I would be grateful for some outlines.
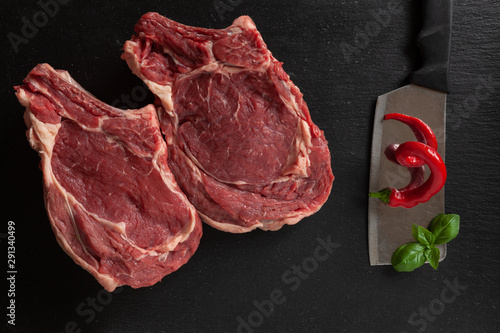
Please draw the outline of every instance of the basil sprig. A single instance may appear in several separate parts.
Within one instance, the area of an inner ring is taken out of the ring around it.
[[[460,221],[459,215],[453,214],[439,214],[431,221],[427,228],[414,224],[412,226],[412,234],[417,242],[413,242],[402,245],[394,252],[391,262],[395,270],[399,272],[410,272],[421,266],[427,261],[436,270],[439,264],[440,250],[435,245],[447,243],[457,237],[459,231]]]

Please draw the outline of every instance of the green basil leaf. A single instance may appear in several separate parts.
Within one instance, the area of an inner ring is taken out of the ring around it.
[[[429,247],[434,244],[435,240],[435,235],[434,237],[433,233],[421,226],[414,224],[412,226],[412,232],[413,236],[417,242],[418,241],[421,244]]]
[[[428,229],[434,234],[435,238],[434,244],[443,244],[448,242],[454,239],[458,235],[460,226],[460,219],[459,215],[455,214],[439,214],[429,223]]]
[[[394,253],[392,257],[391,263],[395,270],[399,272],[409,272],[423,265],[426,260],[424,252],[425,252],[426,248],[424,245],[417,243],[408,243],[399,247]]]
[[[437,270],[439,264],[440,252],[439,248],[433,246],[425,250],[425,256],[430,265],[436,270]]]

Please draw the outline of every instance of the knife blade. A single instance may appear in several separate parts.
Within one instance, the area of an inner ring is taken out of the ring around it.
[[[371,157],[369,192],[377,192],[386,187],[399,188],[407,185],[410,178],[407,169],[390,162],[383,153],[388,144],[416,141],[413,133],[407,126],[396,121],[382,121],[385,114],[396,112],[419,118],[429,125],[435,132],[438,144],[438,152],[444,160],[445,154],[446,110],[446,99],[448,91],[448,68],[451,43],[452,12],[453,0],[423,0],[423,19],[422,28],[417,39],[423,62],[422,67],[410,75],[410,84],[382,95],[378,97],[374,118]],[[433,218],[440,213],[444,213],[444,188],[428,201],[411,208],[391,207],[376,198],[370,198],[368,206],[368,236],[370,265],[390,265],[393,252],[400,246],[406,243],[415,241],[412,236],[411,227],[413,223],[426,227]],[[437,246],[440,250],[440,261],[446,257],[446,244]],[[426,174],[430,173],[426,166]]]

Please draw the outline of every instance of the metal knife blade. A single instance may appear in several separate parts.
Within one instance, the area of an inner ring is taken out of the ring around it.
[[[423,67],[412,74],[411,84],[379,96],[375,112],[372,143],[369,192],[376,192],[386,187],[399,188],[407,185],[410,178],[407,169],[390,162],[383,153],[388,144],[416,141],[413,132],[405,125],[397,121],[383,120],[384,114],[396,112],[419,118],[429,125],[437,136],[438,152],[444,160],[445,154],[446,112],[446,100],[448,89],[448,65],[451,40],[452,0],[424,0],[424,20],[423,27],[418,39],[424,62]],[[435,216],[444,212],[444,188],[427,202],[411,208],[390,207],[376,198],[369,198],[368,229],[369,251],[370,265],[390,265],[393,252],[404,243],[415,241],[412,236],[411,227],[413,223],[426,227]],[[440,261],[446,257],[446,244],[440,246]]]

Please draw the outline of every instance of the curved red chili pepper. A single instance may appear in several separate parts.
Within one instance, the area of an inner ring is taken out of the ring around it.
[[[399,113],[389,113],[384,116],[384,120],[388,120],[392,119],[397,120],[409,126],[414,133],[418,141],[423,143],[437,150],[438,145],[437,140],[434,133],[430,127],[420,119]]]
[[[416,187],[412,186],[412,182],[406,187],[400,190],[391,188],[385,189],[376,193],[370,193],[370,196],[379,198],[390,206],[395,207],[401,206],[406,208],[410,208],[427,201],[434,195],[441,190],[446,180],[447,174],[445,164],[436,150],[420,142],[409,141],[404,143],[399,146],[395,153],[398,162],[405,166],[412,165],[406,161],[409,156],[418,158],[424,161],[429,166],[431,173],[427,180],[422,184]]]
[[[396,144],[389,145],[385,150],[385,154],[389,160],[397,164],[407,167],[411,174],[411,181],[407,186],[401,189],[388,188],[375,193],[370,193],[370,197],[377,197],[387,204],[393,207],[400,207],[410,208],[427,201],[443,187],[447,176],[445,164],[437,152],[437,141],[431,128],[422,121],[420,119],[397,113],[393,113],[385,115],[384,119],[394,119],[402,122],[406,124],[411,128],[419,142],[406,142],[400,145]],[[425,163],[429,166],[431,173],[428,179],[424,182]]]
[[[435,135],[430,127],[420,119],[406,115],[398,113],[391,113],[384,116],[384,120],[388,120],[393,119],[401,122],[409,126],[412,131],[413,131],[418,142],[421,142],[437,150],[437,141]],[[397,164],[399,164],[394,158],[394,153],[398,146],[397,144],[393,144],[386,147],[385,154],[389,160]],[[416,167],[425,165],[425,163],[418,159],[412,160],[414,161],[409,160],[407,161],[412,163],[412,167]]]

